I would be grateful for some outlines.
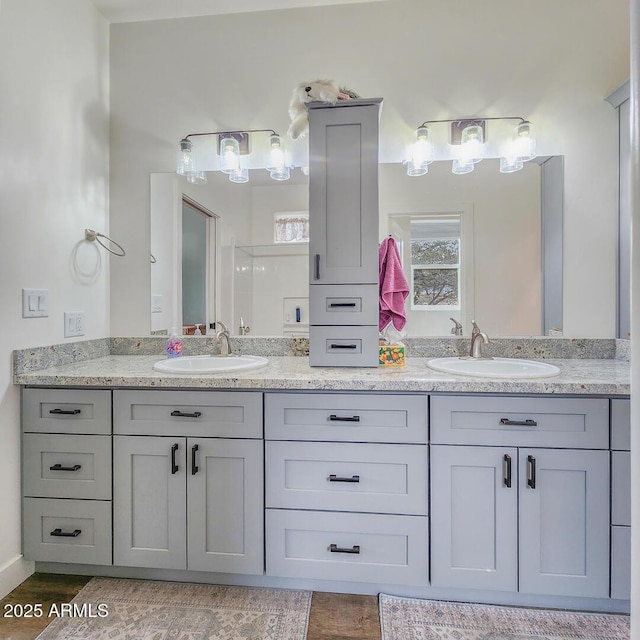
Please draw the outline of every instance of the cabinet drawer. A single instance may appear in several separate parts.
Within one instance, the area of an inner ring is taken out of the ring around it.
[[[428,582],[428,518],[420,516],[398,516],[371,514],[332,513],[308,511],[290,511],[266,509],[266,537],[267,575],[284,577],[418,585],[426,586]]]
[[[28,388],[23,390],[22,398],[23,410],[23,432],[91,434],[111,434],[111,392],[106,390],[44,389]]]
[[[612,504],[611,523],[614,525],[625,525],[630,526],[631,522],[631,483],[630,460],[630,452],[613,451],[612,454],[612,479],[611,496]]]
[[[313,325],[371,325],[378,322],[379,306],[379,285],[311,285],[310,289],[310,316],[313,320]]]
[[[25,434],[23,438],[23,491],[25,496],[94,499],[111,500],[111,461],[112,457],[111,436],[97,436],[49,434]]]
[[[631,583],[631,527],[615,526],[611,528],[611,598],[618,599],[630,599]]]
[[[266,444],[266,495],[268,507],[427,515],[428,482],[426,445],[406,445],[315,443],[273,441]]]
[[[25,558],[36,561],[67,562],[86,564],[112,565],[112,527],[111,502],[105,501],[72,500],[25,498],[23,506],[23,537]]]
[[[378,367],[379,361],[379,339],[378,324],[374,326],[310,326],[309,341],[309,366],[329,366]]]
[[[607,399],[581,398],[518,398],[491,396],[431,396],[431,442],[441,444],[474,444],[485,445],[500,444],[506,446],[539,446],[581,448],[608,448],[609,436],[609,408]]]
[[[182,391],[134,391],[116,390],[114,394],[114,433],[134,435],[177,436],[262,438],[262,394],[257,392]]]
[[[630,399],[613,399],[611,402],[611,449],[629,451],[630,449]]]
[[[427,396],[418,394],[404,395],[312,393],[273,393],[265,395],[266,438],[276,440],[300,440],[413,443],[427,443]]]

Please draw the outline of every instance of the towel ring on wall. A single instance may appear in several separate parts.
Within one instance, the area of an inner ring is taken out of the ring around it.
[[[109,252],[117,256],[122,257],[126,255],[124,248],[119,244],[105,235],[101,233],[95,231],[91,229],[85,229],[85,240],[90,241],[95,241],[99,244]],[[111,249],[109,246],[101,241],[100,238],[104,238],[111,244],[118,248],[120,251],[120,253]]]

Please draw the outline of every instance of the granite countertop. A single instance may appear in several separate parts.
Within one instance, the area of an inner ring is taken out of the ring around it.
[[[630,395],[630,367],[628,361],[613,359],[549,359],[544,361],[560,367],[560,374],[556,377],[522,380],[456,376],[430,370],[426,364],[429,358],[409,357],[405,366],[396,368],[360,368],[310,367],[308,357],[295,356],[270,356],[267,367],[247,372],[189,375],[159,373],[151,368],[163,356],[137,355],[109,355],[16,374],[13,382],[20,385],[118,388],[224,389],[303,390],[430,392],[548,394]]]

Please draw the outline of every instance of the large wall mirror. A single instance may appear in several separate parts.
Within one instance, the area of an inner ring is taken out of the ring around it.
[[[562,158],[554,157],[526,163],[523,170],[510,174],[500,174],[497,160],[484,159],[470,175],[452,175],[449,162],[433,162],[426,176],[408,177],[402,163],[380,164],[380,239],[390,234],[398,241],[404,269],[411,291],[406,303],[408,336],[436,336],[449,334],[455,319],[462,323],[467,335],[472,317],[492,336],[541,335],[562,330],[562,273]],[[308,330],[308,244],[305,240],[305,215],[308,209],[308,180],[299,169],[293,171],[291,180],[280,183],[272,181],[265,170],[255,169],[246,184],[232,184],[224,173],[210,172],[206,185],[192,185],[173,173],[151,175],[151,250],[157,261],[151,265],[151,331],[162,332],[173,326],[182,326],[190,333],[196,324],[208,325],[222,319],[236,336],[249,326],[251,336],[304,335]],[[185,227],[183,218],[191,206],[199,215]],[[192,249],[183,243],[186,227],[192,230]],[[292,232],[283,233],[283,220],[290,222]],[[192,291],[204,299],[193,301]]]

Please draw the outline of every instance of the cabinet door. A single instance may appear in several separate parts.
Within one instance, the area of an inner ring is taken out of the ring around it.
[[[309,197],[310,219],[310,284],[378,284],[378,124],[380,101],[365,101],[359,104],[351,103],[333,106],[321,105],[309,109],[310,130],[309,134],[310,158]],[[362,324],[377,324],[377,309],[373,320]]]
[[[114,436],[114,565],[176,569],[186,569],[186,506],[185,502],[186,480],[185,450],[187,441],[183,438],[132,436]]]
[[[517,450],[513,448],[431,445],[431,581],[433,586],[517,591]]]
[[[609,453],[605,451],[530,449],[520,449],[520,544],[519,551],[520,573],[520,591],[526,593],[596,597],[609,597]]]
[[[188,449],[190,466],[187,485],[188,491],[188,568],[193,570],[251,574],[262,574],[264,567],[264,535],[263,441],[232,439],[188,439]]]

